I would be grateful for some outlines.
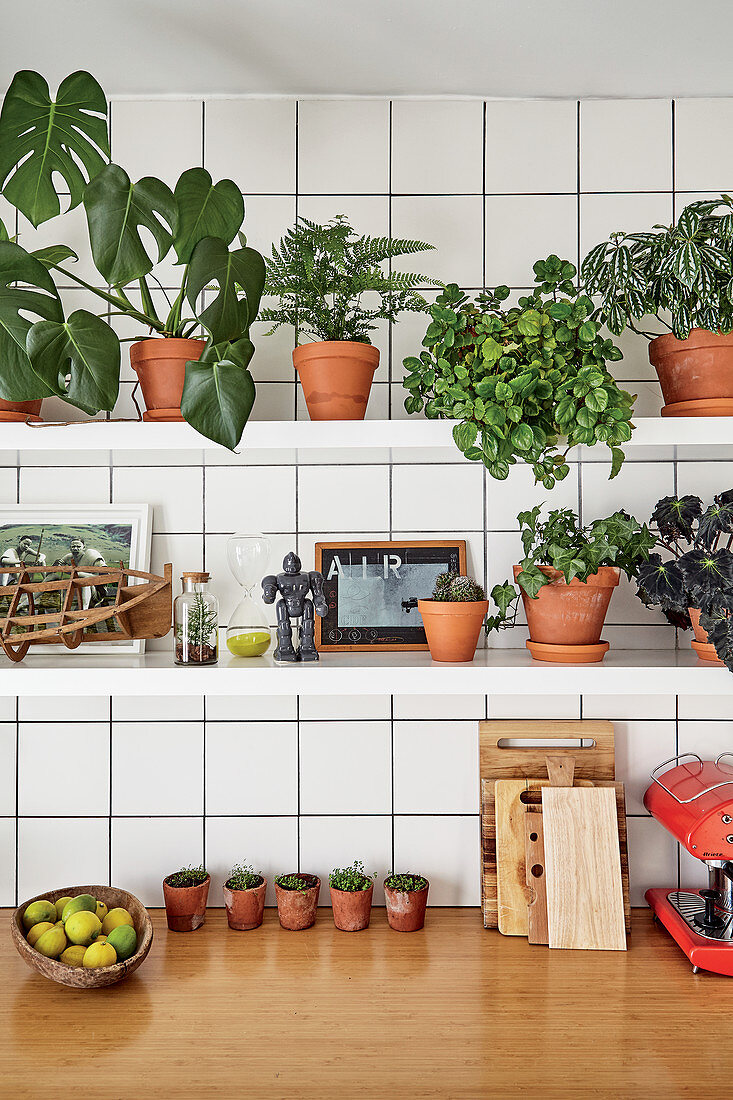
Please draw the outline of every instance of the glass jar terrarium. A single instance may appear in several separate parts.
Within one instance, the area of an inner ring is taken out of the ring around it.
[[[182,576],[182,591],[174,602],[175,663],[181,665],[196,664],[200,665],[216,663],[218,658],[218,602],[216,597],[206,590],[210,574],[202,572],[185,572]]]
[[[270,554],[270,541],[261,534],[236,534],[228,540],[227,553],[230,570],[243,590],[243,594],[229,621],[226,635],[227,647],[235,657],[259,657],[267,651],[271,643],[271,632],[265,614],[261,596],[260,583],[267,570]]]

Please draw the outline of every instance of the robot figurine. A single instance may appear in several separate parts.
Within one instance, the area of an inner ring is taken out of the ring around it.
[[[279,593],[276,606],[278,643],[273,658],[279,662],[319,661],[319,655],[315,645],[315,614],[324,617],[328,609],[324,593],[324,579],[320,572],[301,572],[301,559],[293,552],[289,552],[283,560],[283,572],[276,576],[269,575],[262,579],[263,599],[266,604],[274,603]],[[294,648],[292,618],[301,618],[300,641],[298,648]],[[314,599],[307,598],[310,591]]]

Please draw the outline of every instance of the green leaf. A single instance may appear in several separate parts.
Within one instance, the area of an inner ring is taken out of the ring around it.
[[[51,100],[48,84],[38,73],[26,70],[16,74],[5,96],[0,117],[0,186],[6,197],[35,227],[60,213],[60,205],[53,178],[56,173],[64,179],[63,191],[70,193],[70,209],[82,201],[85,187],[102,168],[109,153],[106,97],[101,87],[89,73],[81,71],[72,74],[60,83],[55,101]]]
[[[78,262],[78,256],[72,249],[67,246],[61,244],[48,246],[34,251],[31,254],[49,270],[58,264],[70,259]]]
[[[619,473],[625,458],[624,452],[620,448],[614,447],[611,450],[612,459],[611,468],[609,479],[613,479]]]
[[[687,241],[676,253],[672,267],[674,273],[682,284],[691,288],[699,272],[701,264],[701,259],[698,247],[691,241]]]
[[[255,400],[255,384],[247,367],[254,353],[254,345],[245,337],[232,342],[225,341],[215,345],[209,344],[199,360],[187,362],[181,410],[186,421],[204,436],[232,450],[238,445]]]
[[[452,432],[453,438],[459,450],[465,453],[468,449],[474,445],[478,434],[478,429],[476,424],[470,421],[466,421],[462,423],[455,425]]]
[[[597,415],[586,406],[583,406],[578,409],[576,416],[577,423],[581,425],[581,427],[589,429],[593,427],[597,420]]]
[[[597,333],[597,325],[591,321],[585,321],[580,327],[578,331],[578,338],[584,342],[589,343],[593,341]]]
[[[119,384],[120,352],[119,340],[113,330],[101,319],[84,310],[77,310],[65,321],[41,321],[32,326],[27,336],[27,349],[34,369],[52,391],[71,403],[89,412],[112,409],[117,401]]]
[[[541,315],[535,310],[529,309],[520,314],[516,321],[516,327],[518,332],[525,336],[538,336],[542,330],[542,322]]]
[[[534,438],[532,430],[528,424],[520,423],[513,430],[511,436],[512,442],[517,449],[524,452],[530,450],[534,444]]]
[[[179,263],[188,263],[196,245],[206,237],[220,238],[228,245],[232,242],[244,220],[244,201],[238,188],[232,180],[225,179],[214,185],[210,173],[202,168],[193,168],[181,174],[174,191],[174,196],[177,216],[173,242]]]
[[[146,177],[133,185],[125,171],[115,164],[110,164],[99,173],[87,188],[84,199],[93,258],[97,269],[112,286],[123,286],[149,273],[154,265],[140,236],[139,227],[147,229],[155,239],[158,251],[157,260],[161,260],[170,249],[176,213],[173,195],[165,183],[152,177]]]
[[[7,241],[9,240],[9,235],[5,226],[3,222],[0,219],[0,242]]]
[[[214,345],[226,341],[236,341],[248,332],[249,325],[256,319],[265,279],[265,265],[262,256],[254,249],[246,247],[231,251],[221,239],[208,237],[198,243],[195,249],[190,263],[187,293],[189,303],[195,311],[197,297],[207,285],[213,282],[218,285],[218,292],[212,303],[196,316],[209,332]],[[244,298],[239,298],[238,290],[244,291]]]
[[[608,404],[608,393],[604,389],[599,387],[590,391],[586,397],[585,402],[587,407],[595,413],[600,413],[604,411]]]
[[[0,242],[0,397],[6,400],[20,401],[49,396],[53,392],[34,371],[26,351],[27,334],[36,320],[59,321],[63,319],[63,309],[52,278],[44,265],[15,242]]]

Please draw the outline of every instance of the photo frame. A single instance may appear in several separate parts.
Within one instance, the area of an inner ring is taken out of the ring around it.
[[[328,606],[327,616],[316,619],[316,647],[323,652],[428,650],[427,642],[416,599],[430,596],[437,576],[446,571],[466,572],[466,540],[404,540],[345,542],[318,542],[315,547],[315,568],[324,575],[324,592]]]
[[[5,579],[16,574],[18,561],[25,560],[25,565],[70,563],[71,555],[81,570],[84,564],[115,565],[122,561],[124,566],[149,572],[151,547],[151,506],[147,504],[94,505],[84,504],[39,504],[0,507],[0,583],[10,583]],[[119,641],[83,643],[72,652],[85,654],[143,654],[146,640],[123,638]],[[43,646],[43,654],[68,654],[72,651],[61,645]]]

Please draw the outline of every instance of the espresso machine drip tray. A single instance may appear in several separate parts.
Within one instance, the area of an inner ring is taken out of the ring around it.
[[[667,895],[668,900],[695,934],[704,938],[717,941],[733,941],[733,914],[728,914],[717,911],[718,915],[723,920],[722,928],[703,928],[700,919],[705,913],[705,900],[698,892],[684,891],[670,891]]]

